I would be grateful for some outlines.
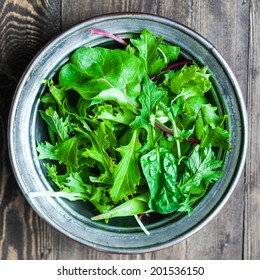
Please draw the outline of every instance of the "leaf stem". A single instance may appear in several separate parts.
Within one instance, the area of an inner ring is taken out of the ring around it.
[[[176,140],[177,150],[179,160],[181,157],[181,151],[180,142],[177,138]],[[176,124],[175,120],[172,118],[173,132],[176,137],[178,137],[177,127]]]
[[[167,133],[167,134],[174,135],[174,132],[167,128],[155,122],[155,126],[161,130]]]
[[[172,69],[182,66],[186,64],[192,64],[193,61],[191,60],[185,60],[183,61],[176,62],[172,64],[171,64],[163,69],[162,68],[162,72],[165,72],[171,69]]]
[[[120,43],[127,46],[129,44],[126,41],[118,36],[115,35],[110,32],[94,28],[89,29],[89,31],[91,34],[96,34],[111,38]]]
[[[160,124],[155,122],[155,126],[166,133],[170,135],[174,135],[174,132],[168,128],[164,126],[163,126]],[[189,139],[183,139],[191,143],[198,144],[200,144],[200,140],[196,138],[192,137],[187,138]]]
[[[149,236],[150,234],[150,233],[145,227],[139,218],[138,215],[134,215],[135,218],[140,227],[144,232],[145,234]]]
[[[169,65],[161,70],[161,72],[165,72],[172,69],[177,68],[186,64],[192,64],[193,61],[191,60],[186,60],[182,61],[179,61]],[[154,80],[155,80],[158,75],[159,74],[157,74],[153,76],[149,79],[153,81]]]

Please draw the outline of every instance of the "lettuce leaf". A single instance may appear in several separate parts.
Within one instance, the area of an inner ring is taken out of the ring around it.
[[[145,71],[143,64],[137,57],[119,49],[114,50],[98,47],[85,47],[77,50],[72,56],[70,62],[64,65],[59,72],[59,78],[60,86],[66,90],[72,89],[77,91],[84,99],[109,100],[117,102],[118,104],[131,110],[135,110],[138,105],[137,98],[141,92],[140,83],[144,77]]]
[[[112,200],[116,203],[131,194],[134,194],[136,191],[136,187],[139,185],[141,177],[140,170],[138,163],[138,151],[141,147],[138,136],[139,134],[138,130],[134,130],[130,143],[128,145],[120,147],[116,149],[121,155],[121,160],[115,168],[113,173],[113,177],[114,183],[111,189],[110,188],[110,193]]]

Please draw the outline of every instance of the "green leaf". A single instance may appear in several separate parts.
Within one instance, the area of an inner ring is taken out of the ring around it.
[[[121,155],[121,160],[115,168],[113,174],[114,183],[110,191],[111,199],[116,203],[131,194],[136,193],[136,186],[139,184],[141,176],[140,175],[140,171],[138,163],[138,151],[141,147],[138,137],[139,132],[136,129],[133,133],[131,140],[129,144],[116,149]]]
[[[114,207],[114,205],[111,198],[109,194],[109,187],[107,186],[99,186],[95,188],[93,188],[93,192],[92,195],[89,200],[96,208],[100,213],[105,213],[109,211],[110,209]]]
[[[71,61],[62,67],[59,73],[59,80],[62,87],[67,90],[72,89],[76,90],[85,99],[109,100],[114,101],[123,106],[135,111],[138,106],[137,98],[140,93],[140,83],[145,74],[143,65],[137,57],[119,49],[112,50],[99,47],[87,47],[78,49],[72,56]]]
[[[159,50],[161,53],[166,63],[166,65],[175,61],[176,61],[180,53],[180,47],[161,43],[159,46]]]
[[[47,124],[49,129],[57,135],[59,143],[60,142],[67,140],[69,137],[69,130],[70,120],[68,115],[64,120],[61,116],[61,119],[58,114],[52,107],[48,107],[45,111],[41,110],[39,110],[41,117]]]
[[[199,195],[205,192],[205,188],[210,184],[218,180],[221,176],[223,172],[220,168],[222,167],[223,161],[215,159],[214,153],[210,147],[206,148],[201,148],[198,146],[196,146],[193,151],[191,155],[185,161],[186,168],[180,182],[179,187],[182,193],[187,193]]]
[[[92,191],[92,186],[88,184],[85,184],[79,172],[73,172],[72,174],[71,172],[67,178],[67,183],[66,181],[65,186],[69,188],[71,192],[80,193],[84,193],[90,195],[91,195]]]
[[[64,163],[68,168],[72,168],[72,170],[76,170],[78,167],[78,159],[77,155],[78,149],[78,141],[77,137],[73,137],[61,143],[56,144],[55,148],[54,153],[57,157],[60,163]]]
[[[210,126],[208,125],[204,127],[205,135],[202,139],[201,144],[202,147],[206,147],[210,145],[214,146],[215,147],[219,147],[224,149],[228,151],[231,151],[230,138],[230,134],[228,131],[221,127],[217,127],[214,129]]]
[[[210,75],[206,73],[207,68],[206,67],[200,68],[198,66],[194,65],[189,66],[185,65],[182,69],[175,72],[171,77],[171,88],[172,92],[176,94],[178,99],[180,96],[181,98],[186,99],[193,96],[203,96],[211,87],[211,83],[209,79]]]
[[[227,130],[222,127],[223,124],[227,118],[227,114],[221,117],[216,114],[217,108],[209,104],[203,104],[197,118],[196,123],[195,129],[197,138],[201,140],[201,146],[206,147],[210,145],[214,147],[219,147],[229,151],[231,150],[230,139],[230,134]]]
[[[58,106],[58,111],[60,116],[64,116],[65,114],[63,106],[63,103],[66,98],[66,94],[63,90],[58,88],[58,87],[54,85],[53,81],[52,80],[48,82],[50,92],[55,100]]]
[[[38,153],[38,159],[41,160],[45,159],[54,160],[59,160],[58,156],[54,153],[55,149],[55,146],[46,141],[47,142],[41,142],[43,143],[37,142],[36,149]]]
[[[135,116],[130,110],[125,109],[123,110],[122,108],[113,106],[110,104],[104,104],[102,105],[96,106],[94,110],[93,111],[95,114],[94,118],[97,119],[102,119],[109,120],[114,122],[128,125],[134,120]]]
[[[78,167],[78,156],[77,152],[78,152],[77,138],[73,137],[61,143],[56,143],[56,145],[53,145],[47,142],[43,143],[37,143],[38,158],[41,159],[57,160],[59,163],[63,163],[67,166],[72,168],[73,169],[77,169]]]
[[[154,35],[148,30],[144,29],[141,34],[139,38],[135,39],[130,39],[131,44],[137,48],[138,52],[136,55],[138,56],[144,65],[147,73],[149,77],[154,76],[152,75],[157,74],[170,62],[176,60],[179,54],[179,47],[172,46],[163,44],[162,41],[163,38],[161,37],[158,38]]]
[[[91,142],[92,144],[90,148],[85,148],[83,152],[82,151],[82,156],[87,158],[91,158],[101,163],[105,171],[106,171],[111,175],[115,166],[114,160],[109,156],[106,150],[107,150],[110,145],[110,143],[108,140],[108,136],[109,136],[106,130],[104,123],[100,123],[100,125],[97,129],[92,132],[88,132],[88,135],[86,135]]]
[[[46,167],[48,176],[52,179],[52,180],[60,189],[59,191],[55,192],[42,192],[37,195],[42,196],[46,195],[44,196],[60,197],[65,198],[71,201],[81,200],[86,201],[88,200],[90,196],[92,191],[92,187],[89,185],[84,183],[79,173],[78,172],[67,174],[62,175],[58,175],[56,165],[45,164],[44,166]]]
[[[210,105],[212,104],[202,104],[201,109],[203,119],[205,124],[209,124],[214,130],[217,127],[222,125],[225,120],[227,116],[221,117],[216,114],[217,109],[219,109],[215,106]]]
[[[148,122],[149,122],[151,114],[155,113],[155,108],[158,103],[162,98],[166,96],[167,92],[166,91],[162,89],[158,89],[155,83],[151,81],[148,77],[146,77],[143,82],[142,87],[142,93],[140,96],[139,100],[142,106],[141,109],[141,116]]]
[[[57,166],[53,164],[46,163],[44,165],[47,170],[47,174],[58,187],[62,190],[66,187],[65,186],[67,175],[58,175],[57,168]]]
[[[158,103],[162,98],[166,96],[167,92],[165,90],[159,89],[157,87],[155,83],[151,81],[147,76],[144,80],[142,87],[142,91],[139,100],[142,106],[140,111],[140,115],[136,117],[136,118],[130,125],[133,129],[142,128],[146,129],[147,133],[147,143],[148,149],[151,149],[154,145],[154,139],[153,132],[154,134],[153,128],[154,122],[152,119],[153,116],[155,118],[156,111],[155,110]]]
[[[149,187],[151,195],[149,202],[149,207],[156,212],[163,214],[171,213],[179,208],[179,205],[182,201],[182,196],[178,187],[177,176],[178,174],[176,161],[172,153],[168,150],[164,148],[157,148],[142,156],[140,160],[141,166]]]
[[[125,202],[105,213],[92,217],[91,219],[95,221],[98,220],[105,219],[109,219],[115,217],[120,217],[131,216],[141,214],[146,212],[150,210],[148,206],[149,195],[150,196],[149,192],[147,192],[143,194],[133,198]]]

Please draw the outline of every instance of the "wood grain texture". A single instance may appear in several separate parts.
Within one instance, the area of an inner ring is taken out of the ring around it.
[[[260,84],[260,66],[259,57],[260,31],[259,27],[260,5],[258,0],[219,1],[187,0],[82,0],[36,1],[28,0],[20,1],[0,0],[0,142],[0,259],[133,259],[137,260],[144,259],[260,259],[260,226],[259,217],[260,213],[259,168],[259,149],[258,125],[259,111],[258,107],[260,103],[258,91]],[[173,19],[195,30],[211,42],[219,51],[235,73],[248,106],[250,131],[250,147],[245,171],[229,201],[220,212],[208,225],[188,239],[174,246],[151,253],[129,255],[104,253],[82,245],[70,239],[51,227],[37,216],[27,203],[19,190],[12,173],[9,161],[5,136],[8,110],[15,86],[25,68],[40,48],[55,35],[77,23],[94,16],[112,12],[141,12],[157,14]]]
[[[259,109],[260,101],[259,89],[260,85],[260,64],[259,60],[260,52],[259,48],[260,44],[260,5],[259,1],[252,1],[250,7],[250,45],[249,54],[248,77],[248,96],[247,100],[248,106],[249,126],[250,134],[248,156],[246,167],[246,194],[245,199],[246,203],[245,214],[246,212],[245,221],[245,229],[244,233],[245,245],[245,251],[244,255],[245,259],[260,259],[260,224],[259,220],[260,214],[260,187],[259,189],[260,181],[260,156],[259,158],[260,148],[259,135],[260,125],[259,121],[260,117]]]
[[[125,12],[142,12],[147,13],[160,14],[160,10],[162,5],[164,1],[154,0],[145,1],[141,0],[99,0],[95,1],[89,0],[79,0],[72,5],[70,0],[62,0],[62,29],[65,30],[71,26],[79,22],[87,19],[94,16],[110,13]],[[78,16],[76,17],[71,17],[72,13]]]
[[[40,49],[46,43],[55,35],[60,32],[60,3],[57,1],[31,1],[27,0],[19,1],[1,1],[0,2],[0,101],[1,105],[0,109],[1,131],[0,152],[1,156],[0,173],[0,181],[1,185],[0,192],[0,259],[30,259],[47,258],[48,246],[45,241],[50,242],[47,233],[53,229],[45,229],[45,223],[41,221],[29,206],[20,192],[13,175],[8,157],[6,136],[7,118],[10,105],[16,85],[25,69],[29,63]]]

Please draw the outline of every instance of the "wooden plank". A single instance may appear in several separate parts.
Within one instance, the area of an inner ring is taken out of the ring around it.
[[[244,257],[245,259],[258,260],[260,259],[260,223],[259,219],[260,215],[260,175],[260,163],[259,159],[260,147],[259,137],[258,133],[260,128],[259,117],[260,95],[259,96],[260,78],[260,65],[259,60],[260,52],[259,48],[260,42],[260,28],[259,24],[260,16],[260,1],[251,1],[250,10],[250,44],[249,55],[248,78],[248,107],[249,129],[250,133],[248,155],[246,169],[246,210],[244,234],[245,246]]]
[[[90,0],[79,0],[72,5],[70,0],[62,0],[62,30],[66,29],[79,22],[87,19],[91,17],[108,13],[127,12],[135,12],[158,13],[162,4],[162,1],[156,0],[148,0],[143,1],[137,0],[98,0],[94,1]]]
[[[43,234],[45,225],[31,209],[19,190],[12,173],[8,157],[6,138],[6,131],[8,111],[15,87],[27,65],[44,44],[60,31],[59,18],[59,1],[25,1],[0,0],[0,103],[4,105],[0,109],[1,132],[0,155],[0,218],[0,259],[35,259],[45,257],[41,252],[46,250],[45,245],[41,246],[40,241],[44,239],[48,240]]]

